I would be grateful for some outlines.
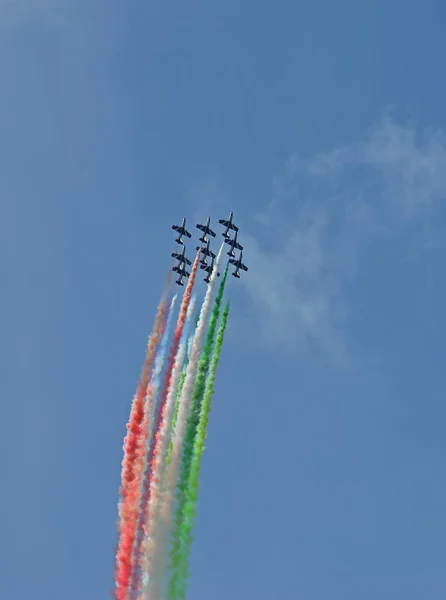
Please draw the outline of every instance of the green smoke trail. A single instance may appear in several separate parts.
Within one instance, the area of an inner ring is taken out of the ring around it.
[[[222,346],[229,313],[230,303],[228,302],[223,312],[220,326],[217,335],[214,351],[210,365],[202,401],[199,421],[197,428],[194,442],[193,453],[189,469],[189,478],[184,501],[181,508],[183,517],[180,534],[181,542],[181,547],[169,587],[168,599],[185,600],[189,573],[189,561],[190,551],[193,539],[192,530],[196,514],[196,506],[197,502],[201,461],[205,446],[211,401],[214,389],[217,368]]]
[[[177,392],[176,399],[176,403],[173,417],[171,430],[174,431],[178,415],[179,406],[179,402],[181,395],[186,375],[188,360],[186,359],[180,379]],[[166,459],[166,465],[170,464],[173,445],[172,438],[169,443],[168,451]]]
[[[188,351],[182,372],[179,382],[176,398],[175,408],[173,417],[171,430],[174,431],[175,429],[177,418],[178,417],[179,403],[184,383],[186,377],[187,367],[189,360],[189,353]],[[172,438],[169,443],[169,446],[166,459],[166,465],[170,464],[173,445]],[[198,324],[199,318],[199,314],[196,318],[194,333]],[[193,333],[190,339],[192,339],[194,334]]]
[[[207,333],[205,342],[198,365],[190,413],[187,422],[186,435],[184,441],[180,477],[177,488],[177,510],[172,532],[172,546],[170,556],[170,564],[173,571],[171,579],[169,583],[167,596],[168,600],[175,600],[179,597],[176,592],[178,575],[180,571],[183,541],[181,535],[184,517],[183,505],[185,503],[194,448],[195,436],[200,418],[201,406],[206,384],[206,378],[211,360],[213,344],[228,272],[228,268],[226,268],[218,290]]]

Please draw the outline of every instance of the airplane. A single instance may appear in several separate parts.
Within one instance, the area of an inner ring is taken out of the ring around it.
[[[228,238],[229,238],[229,233],[228,233],[230,229],[234,231],[234,232],[238,232],[239,228],[235,225],[234,225],[232,221],[233,217],[233,212],[230,212],[229,216],[229,220],[221,219],[220,218],[219,223],[223,225],[226,229],[226,231],[222,233],[223,237]]]
[[[233,259],[229,259],[229,263],[235,266],[236,268],[234,272],[232,273],[234,277],[239,278],[240,278],[240,274],[239,273],[240,269],[245,270],[243,271],[248,271],[248,268],[243,264],[242,259],[243,253],[241,250],[239,258],[237,260]]]
[[[207,263],[206,257],[203,257],[200,261],[200,268],[205,270],[208,265],[208,261]]]
[[[170,255],[179,261],[179,263],[184,263],[190,265],[192,264],[190,260],[185,257],[185,253],[186,249],[184,245],[181,253],[176,253],[174,252]]]
[[[215,237],[215,233],[210,227],[210,217],[208,217],[206,224],[197,224],[196,227],[202,231],[204,235],[198,240],[206,244],[209,240],[209,238],[206,238],[206,235]]]
[[[183,237],[185,235],[189,238],[191,238],[191,234],[186,230],[186,220],[184,217],[180,226],[178,225],[172,225],[172,229],[178,232],[179,234],[178,238],[174,240],[179,244],[184,244]]]
[[[207,240],[207,242],[206,246],[197,246],[197,250],[201,249],[201,252],[203,256],[201,263],[207,265],[205,257],[210,257],[213,259],[217,256],[211,251],[209,247],[210,243],[210,240]]]
[[[186,266],[182,265],[180,266],[178,265],[172,268],[173,271],[178,273],[179,276],[175,283],[176,283],[181,286],[184,286],[183,281],[184,277],[189,277],[190,273],[186,271],[185,267]]]
[[[183,279],[184,275],[180,275],[178,279],[175,282],[176,284],[180,286],[184,286]]]
[[[231,257],[235,257],[234,249],[244,250],[243,249],[243,247],[237,240],[238,233],[236,232],[234,237],[233,239],[227,238],[225,241],[225,243],[229,244],[231,247],[230,251],[226,253]]]
[[[209,264],[207,258],[211,258],[211,264],[210,262],[211,268],[214,263],[216,256],[211,250],[207,255],[202,258],[200,262],[200,269],[207,271],[209,276],[210,276],[211,271],[209,271]],[[206,247],[205,252],[207,252],[207,248]]]
[[[202,265],[201,269],[202,268],[207,272],[207,276],[204,279],[205,282],[208,283],[210,282],[210,278],[214,267],[214,263],[215,259],[213,257],[211,263],[211,264],[204,267]],[[220,276],[220,274],[221,273],[217,272],[217,276]]]

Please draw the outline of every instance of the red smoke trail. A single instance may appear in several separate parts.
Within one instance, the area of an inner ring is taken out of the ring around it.
[[[200,257],[201,253],[201,248],[197,253],[183,297],[179,315],[174,335],[167,365],[160,399],[156,411],[154,429],[154,438],[148,453],[147,470],[143,486],[143,491],[141,503],[142,517],[140,521],[140,526],[144,529],[144,524],[147,520],[147,510],[151,495],[151,486],[154,475],[154,470],[159,447],[161,427],[164,418],[167,395],[171,385],[172,371],[180,342],[182,333],[186,319]],[[140,535],[137,549],[135,555],[136,556],[131,588],[132,594],[138,593],[139,584],[142,540],[143,535]],[[146,535],[150,532],[143,531]]]
[[[141,448],[144,452],[146,433],[143,428],[144,422],[144,399],[155,354],[156,347],[163,322],[166,304],[165,300],[171,277],[171,269],[169,271],[163,295],[157,311],[153,332],[150,338],[144,363],[137,390],[133,399],[130,416],[123,448],[124,456],[122,467],[119,512],[120,521],[119,526],[119,539],[116,560],[115,578],[116,586],[115,595],[117,600],[127,600],[128,587],[132,568],[131,560],[139,502],[139,483],[135,476],[135,466],[138,461]]]
[[[148,451],[152,442],[154,408],[158,395],[159,381],[162,371],[168,338],[169,336],[168,325],[173,316],[173,311],[177,296],[175,295],[170,304],[170,308],[167,312],[168,319],[165,318],[163,334],[157,353],[156,359],[146,391],[146,395],[144,407],[144,418],[141,427],[144,435],[141,439],[141,444],[135,464],[134,468],[135,478],[138,482],[139,494],[138,492],[139,504],[135,526],[135,534],[133,546],[132,563],[132,570],[129,587],[129,590],[137,589],[137,583],[139,579],[139,571],[137,557],[137,550],[141,542],[141,538],[143,534],[143,510],[141,506],[143,501],[144,491],[147,485],[145,477]]]

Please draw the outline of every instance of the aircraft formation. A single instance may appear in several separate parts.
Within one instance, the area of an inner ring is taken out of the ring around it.
[[[240,278],[240,270],[247,271],[249,270],[243,262],[243,247],[238,240],[238,235],[239,229],[233,222],[233,214],[231,211],[228,219],[220,219],[218,223],[224,227],[222,235],[229,247],[227,254],[229,257],[229,263],[236,268],[232,274],[235,278]],[[210,249],[210,243],[211,237],[216,237],[216,233],[211,229],[210,216],[204,224],[197,224],[196,227],[201,233],[200,241],[201,245],[196,247],[197,250],[201,250],[200,268],[206,272],[204,279],[205,283],[209,283],[216,256],[214,252]],[[191,276],[186,267],[192,263],[185,255],[186,249],[184,242],[184,237],[191,238],[191,234],[186,228],[186,219],[183,218],[181,225],[172,225],[172,229],[177,232],[178,236],[175,241],[178,245],[182,245],[182,252],[172,252],[172,257],[178,261],[172,270],[178,274],[176,282],[179,286],[184,286],[183,279]],[[240,250],[240,255],[236,260],[235,256],[235,250]],[[232,239],[230,232],[235,233]],[[220,272],[216,274],[220,277]]]

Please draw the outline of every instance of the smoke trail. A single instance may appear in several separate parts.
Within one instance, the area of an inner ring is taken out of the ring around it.
[[[155,406],[160,384],[161,376],[167,352],[168,344],[173,321],[174,312],[173,310],[177,299],[177,295],[175,295],[172,300],[167,320],[164,324],[164,332],[162,337],[159,351],[156,357],[153,371],[147,387],[146,394],[145,413],[146,411],[148,417],[146,431],[148,435],[149,439],[146,440],[146,450],[151,441],[153,412]],[[143,457],[146,461],[147,456]]]
[[[178,588],[184,554],[182,550],[183,542],[181,534],[185,517],[184,506],[190,473],[196,433],[200,417],[201,405],[205,390],[206,378],[210,363],[215,334],[228,272],[226,267],[218,292],[210,321],[205,343],[198,365],[197,376],[193,393],[191,409],[187,421],[187,428],[184,443],[180,478],[177,489],[178,503],[177,512],[172,537],[171,564],[173,571],[169,586],[169,597],[175,597],[175,593]]]
[[[165,527],[168,527],[171,517],[173,498],[173,493],[178,475],[180,458],[183,441],[185,435],[186,423],[190,408],[194,386],[197,367],[199,359],[202,339],[204,335],[211,306],[212,296],[216,281],[218,269],[221,260],[224,244],[223,242],[216,259],[200,314],[191,348],[190,356],[183,388],[179,404],[178,415],[173,437],[173,446],[170,464],[168,466],[166,478],[166,494],[164,510],[168,520]]]
[[[160,556],[161,563],[160,572],[165,562],[167,553],[168,535],[171,518],[170,514],[173,494],[173,489],[171,490],[168,485],[165,491],[168,500],[164,499],[159,516],[160,527],[162,528],[162,532],[160,536],[159,546],[156,551]],[[169,444],[168,452],[166,458],[166,471],[170,464],[172,455],[173,443],[173,433],[175,429],[177,420],[180,400],[185,379],[190,356],[191,348],[199,318],[199,315],[196,321],[194,330],[188,340],[188,350],[177,391],[175,409],[172,421],[171,429],[172,435]]]
[[[134,468],[134,479],[138,484],[139,512],[136,518],[137,522],[136,526],[133,546],[132,569],[130,584],[130,590],[136,585],[138,578],[138,571],[135,558],[137,550],[140,544],[143,531],[143,520],[141,514],[141,509],[143,485],[144,480],[143,475],[146,469],[148,449],[151,443],[153,414],[160,383],[160,378],[167,350],[174,313],[174,309],[177,298],[176,294],[172,299],[168,313],[164,318],[162,326],[163,330],[160,346],[156,355],[155,364],[149,381],[146,390],[146,398],[144,406],[144,414],[141,426],[142,433]]]
[[[145,361],[136,393],[133,399],[129,422],[127,426],[127,434],[124,440],[124,458],[122,464],[121,483],[119,509],[119,539],[116,559],[115,576],[116,589],[115,594],[117,600],[126,600],[131,571],[131,561],[139,497],[139,486],[134,473],[135,462],[144,439],[144,434],[142,427],[144,416],[144,398],[163,320],[165,311],[165,299],[170,281],[170,271],[163,295],[157,311],[153,331],[149,339]]]
[[[210,366],[202,402],[200,417],[196,433],[192,460],[191,461],[189,479],[183,511],[184,518],[181,528],[181,537],[183,544],[179,577],[176,588],[178,599],[185,600],[189,573],[189,560],[191,547],[193,540],[192,531],[195,518],[202,456],[204,452],[212,396],[214,392],[214,388],[218,363],[220,356],[229,313],[230,303],[228,302],[225,307],[216,340],[215,349]]]
[[[183,387],[186,375],[187,367],[189,360],[191,348],[196,328],[197,324],[198,325],[199,315],[196,320],[194,332],[190,336],[188,342],[188,349],[177,391],[175,409],[172,421],[172,426],[171,430],[174,431],[176,425],[180,400]],[[173,439],[169,440],[169,445],[168,452],[166,458],[166,464],[168,465],[171,459]]]
[[[147,522],[147,508],[149,504],[151,496],[151,488],[154,483],[153,478],[153,471],[159,444],[160,426],[164,415],[166,399],[172,382],[172,370],[180,342],[184,325],[186,319],[200,257],[201,251],[198,250],[184,294],[168,360],[160,401],[156,411],[154,429],[154,435],[153,440],[148,452],[147,464],[147,468],[144,480],[143,490],[141,504],[141,510],[143,523]],[[141,544],[140,542],[135,552],[135,568],[139,576],[139,567],[141,563]],[[132,592],[137,593],[139,585],[139,577],[135,576],[135,586],[132,585]]]
[[[178,414],[179,407],[179,403],[186,375],[187,368],[188,362],[188,355],[186,355],[185,363],[182,371],[178,386],[175,404],[174,414],[173,414],[171,431],[173,432],[175,428]],[[169,444],[166,460],[167,465],[170,463],[172,451],[173,443],[171,437]],[[193,339],[192,335],[189,342]]]
[[[150,504],[147,511],[148,519],[146,528],[148,535],[145,540],[144,545],[143,571],[145,576],[144,583],[149,590],[149,595],[152,600],[161,598],[163,555],[162,545],[165,531],[160,520],[160,510],[163,504],[163,490],[162,486],[166,465],[166,460],[169,446],[173,415],[175,410],[175,401],[177,396],[179,384],[186,355],[187,332],[185,327],[172,372],[171,384],[166,401],[164,414],[161,422],[158,452],[154,462]]]

